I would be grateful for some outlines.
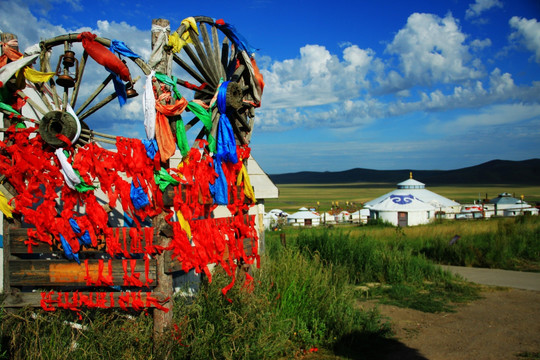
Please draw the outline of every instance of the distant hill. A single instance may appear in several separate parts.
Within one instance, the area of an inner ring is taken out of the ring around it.
[[[269,175],[273,182],[277,184],[318,184],[372,182],[379,182],[396,184],[409,178],[409,172],[413,171],[413,178],[428,185],[479,184],[503,184],[526,185],[540,185],[540,158],[520,161],[494,160],[475,166],[452,170],[416,170],[412,169],[392,170],[375,170],[359,168],[336,172],[311,172],[307,171],[301,172]]]

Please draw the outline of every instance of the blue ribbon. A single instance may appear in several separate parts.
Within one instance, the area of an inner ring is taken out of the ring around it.
[[[247,52],[250,57],[258,49],[253,48],[247,41],[236,29],[233,25],[225,23],[224,25],[219,24],[214,21],[216,23],[216,27],[222,31],[226,36],[232,40],[232,41],[239,49]]]
[[[218,110],[221,114],[219,120],[217,136],[217,143],[216,156],[219,160],[233,163],[237,163],[238,159],[236,151],[236,142],[231,124],[226,114],[226,100],[227,88],[230,82],[231,81],[225,81],[218,90],[217,102]]]
[[[218,175],[214,183],[215,184],[210,184],[210,191],[212,194],[214,203],[220,205],[228,205],[228,186],[225,175],[222,168],[222,162],[218,159],[214,159],[214,169]]]
[[[114,85],[115,91],[116,92],[121,108],[127,101],[127,97],[126,86],[119,76],[115,73],[105,67],[106,70],[110,72],[113,76],[112,80]]]
[[[116,53],[115,52],[130,58],[140,58],[140,56],[132,51],[127,46],[123,41],[117,40],[112,40],[109,48],[111,52]],[[121,107],[127,102],[127,95],[125,85],[119,76],[107,69],[112,74],[114,75],[113,82],[117,96],[118,96],[119,103]]]
[[[144,144],[146,151],[148,157],[153,160],[154,159],[157,152],[159,150],[157,142],[155,139],[149,140],[143,139],[142,142]]]
[[[92,246],[91,239],[90,235],[87,229],[81,236],[77,235],[80,234],[81,230],[78,224],[75,219],[71,218],[69,220],[70,225],[77,236],[77,239],[78,237],[80,243],[86,246]]]
[[[149,205],[149,200],[147,195],[144,191],[141,185],[139,180],[137,178],[138,186],[136,186],[134,181],[132,181],[131,186],[130,196],[133,204],[137,210],[138,210],[145,207],[145,206]]]
[[[114,53],[115,52],[116,52],[127,57],[134,58],[140,58],[140,56],[127,47],[127,45],[122,41],[113,39],[112,41],[111,39],[110,51]]]
[[[62,234],[59,234],[64,252],[66,256],[69,260],[74,260],[80,265],[79,255],[77,253],[73,253],[71,246],[63,236]]]

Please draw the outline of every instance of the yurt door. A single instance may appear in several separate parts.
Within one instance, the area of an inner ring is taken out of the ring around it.
[[[406,212],[398,212],[398,226],[401,227],[406,227],[408,224],[408,213]]]

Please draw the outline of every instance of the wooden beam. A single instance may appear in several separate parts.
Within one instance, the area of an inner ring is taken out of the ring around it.
[[[11,259],[7,275],[10,279],[11,287],[24,286],[29,286],[34,288],[54,286],[84,287],[88,285],[86,279],[87,273],[87,269],[85,265],[74,262],[69,262],[65,260],[51,260],[45,259],[29,260]],[[147,280],[151,280],[154,286],[156,282],[156,260],[151,259],[148,274],[149,278],[145,280],[145,261],[142,259],[136,259],[134,272],[140,276],[139,278],[143,283]],[[112,270],[113,284],[116,286],[124,286],[124,279],[123,260],[112,260]],[[99,259],[88,259],[88,269],[90,276],[93,280],[97,280],[99,272]],[[108,260],[103,260],[105,264],[103,271],[103,276],[108,276],[107,263]],[[128,262],[128,274],[130,275],[132,270],[130,260],[124,260]]]
[[[39,307],[40,307],[41,297],[41,292],[28,292],[12,291],[7,293],[2,305],[3,307],[8,308]],[[166,297],[159,293],[146,291],[140,291],[141,300],[146,304],[147,296],[150,296],[156,299],[160,302],[166,301]],[[106,294],[108,300],[111,293],[113,294],[114,302],[114,307],[120,307],[120,303],[119,300],[121,296],[126,294],[125,292],[111,292]],[[88,296],[93,295],[92,299],[96,299],[96,292],[90,292],[86,291],[84,292],[79,292],[79,295]],[[68,299],[72,299],[73,293],[69,293]],[[155,304],[149,304],[149,307],[155,307]]]

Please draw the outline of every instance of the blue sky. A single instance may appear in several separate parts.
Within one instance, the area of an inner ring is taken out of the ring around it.
[[[22,50],[44,39],[69,32],[91,31],[103,37],[122,40],[148,61],[151,21],[156,18],[168,18],[174,31],[187,16],[205,15],[231,23],[258,51],[255,56],[266,83],[251,142],[252,153],[266,172],[272,174],[302,171],[336,171],[354,168],[389,169],[453,169],[470,166],[494,159],[521,160],[540,157],[540,6],[538,0],[358,1],[314,1],[276,0],[172,2],[112,1],[22,1],[1,0],[0,5],[0,31],[16,33]],[[145,137],[140,100],[110,114],[115,120],[105,119],[95,124],[95,130],[141,138]]]

